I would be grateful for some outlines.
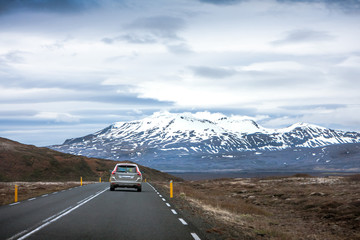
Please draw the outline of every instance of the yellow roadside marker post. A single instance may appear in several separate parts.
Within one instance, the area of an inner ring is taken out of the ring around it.
[[[82,178],[81,176],[80,179],[81,187],[83,185]]]
[[[99,183],[101,183],[101,176],[99,179]]]
[[[170,183],[170,198],[173,198],[173,180],[171,180]]]
[[[15,203],[18,202],[18,187],[19,186],[15,185],[15,194],[14,201]]]

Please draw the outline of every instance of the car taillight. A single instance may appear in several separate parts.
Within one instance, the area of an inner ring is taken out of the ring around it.
[[[115,175],[115,173],[117,170],[118,166],[116,166],[114,170],[113,170],[111,174],[114,175]]]
[[[140,173],[139,169],[137,169],[137,175],[141,176],[141,171]]]

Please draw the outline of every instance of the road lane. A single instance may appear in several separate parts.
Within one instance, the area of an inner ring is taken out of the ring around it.
[[[67,190],[63,192],[58,192],[40,196],[30,201],[29,200],[25,200],[15,205],[0,206],[0,239],[7,239],[19,233],[35,227],[36,226],[41,225],[44,220],[68,208],[77,204],[77,202],[95,193],[100,190],[104,189],[107,185],[103,183],[104,184],[91,184]]]
[[[22,223],[25,228],[17,227],[16,230],[9,231],[10,227],[5,222],[10,217],[4,218],[1,216],[4,211],[8,214],[9,209],[19,207],[15,212],[15,216],[19,216],[19,211],[24,210],[30,215],[34,215],[34,211],[39,210],[38,206],[28,204],[39,202],[47,197],[27,201],[15,206],[8,206],[5,208],[0,208],[0,233],[1,239],[7,239],[15,235],[14,240],[23,237],[26,239],[186,239],[197,239],[196,230],[185,221],[172,207],[157,194],[149,184],[143,182],[143,192],[138,192],[131,189],[118,189],[112,193],[108,189],[108,183],[102,184],[93,184],[93,186],[84,186],[74,191],[75,195],[79,192],[82,192],[81,197],[76,197],[67,191],[50,196],[56,199],[47,199],[57,203],[55,204],[47,203],[48,207],[55,205],[58,211],[52,211],[46,210],[47,214],[35,215],[36,220],[31,221],[33,225]],[[36,210],[29,210],[28,208],[32,209],[34,206]],[[5,223],[4,228],[1,223]],[[65,194],[66,197],[59,195]],[[72,200],[67,199],[70,196]],[[27,232],[21,232],[27,229]],[[58,198],[54,197],[59,194]],[[59,203],[61,207],[57,206]]]

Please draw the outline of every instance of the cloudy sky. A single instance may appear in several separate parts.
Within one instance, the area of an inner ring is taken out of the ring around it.
[[[257,119],[263,127],[276,128],[284,127],[297,122],[307,122],[336,129],[360,131],[360,0],[153,0],[16,0],[0,0],[0,136],[39,146],[62,143],[65,139],[89,134],[106,127],[113,122],[140,119],[157,111],[184,112],[207,111],[213,113],[221,112],[227,115],[246,115]]]

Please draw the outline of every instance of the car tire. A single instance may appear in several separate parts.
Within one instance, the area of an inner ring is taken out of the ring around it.
[[[142,190],[142,188],[140,187],[136,189],[138,190],[136,191],[141,192]]]
[[[110,187],[110,191],[114,191],[116,189],[114,187]]]

